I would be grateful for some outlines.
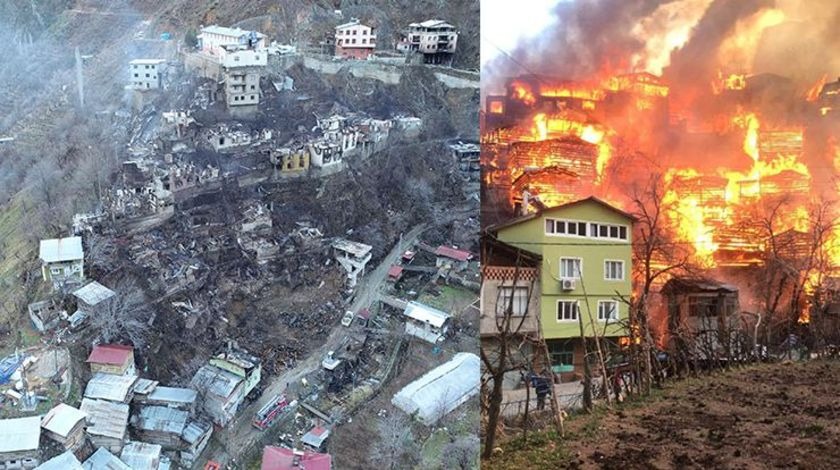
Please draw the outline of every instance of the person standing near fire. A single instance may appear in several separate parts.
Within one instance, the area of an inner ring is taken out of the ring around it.
[[[530,379],[531,385],[535,390],[537,397],[537,410],[543,410],[545,407],[545,399],[551,392],[551,380],[542,374],[537,374],[533,372],[530,375]]]

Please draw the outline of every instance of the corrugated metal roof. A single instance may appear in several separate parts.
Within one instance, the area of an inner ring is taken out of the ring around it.
[[[151,444],[140,442],[130,442],[123,448],[120,459],[134,470],[157,470],[162,447],[156,444]]]
[[[293,451],[295,450],[280,447],[266,446],[264,450],[261,470],[291,470],[304,468],[307,470],[331,470],[331,455],[305,451]]]
[[[189,422],[182,432],[181,437],[188,443],[192,445],[208,432],[212,431],[212,425],[208,422],[198,420]]]
[[[159,382],[143,378],[138,379],[133,388],[133,392],[137,394],[148,395],[156,389]]]
[[[308,432],[301,438],[301,442],[316,448],[320,448],[323,444],[325,440],[329,437],[330,431],[324,427],[316,426]]]
[[[93,281],[74,291],[73,295],[87,304],[93,306],[116,295],[116,293],[103,285],[95,281]]]
[[[106,449],[101,447],[82,464],[84,470],[132,470],[131,468]]]
[[[170,387],[158,386],[152,393],[148,395],[148,400],[178,403],[194,403],[197,397],[197,393],[194,389],[186,388]]]
[[[86,387],[84,396],[87,398],[102,399],[120,402],[124,402],[138,378],[135,376],[125,376],[102,373],[96,373],[88,383]]]
[[[87,422],[88,424],[87,433],[91,435],[103,436],[110,438],[121,439],[125,436],[129,415],[129,405],[122,403],[116,403],[103,400],[96,400],[84,398],[81,404],[81,410],[88,415]]]
[[[0,420],[0,454],[10,452],[16,452],[34,450],[38,449],[39,445],[41,426],[41,420],[39,416],[32,416],[21,418]]]
[[[47,263],[59,262],[64,261],[79,260],[83,259],[82,237],[69,237],[67,238],[40,240],[40,251],[39,256],[41,260]]]
[[[79,421],[83,420],[87,417],[86,413],[78,409],[63,403],[59,403],[46,414],[42,421],[41,426],[47,430],[63,437],[67,437],[71,430],[76,426]]]
[[[72,452],[69,450],[39,465],[35,470],[83,470],[82,465]]]
[[[191,386],[197,390],[201,391],[205,391],[221,397],[226,397],[230,396],[242,380],[242,378],[232,373],[208,364],[201,367],[196,373],[191,382]]]
[[[132,424],[136,429],[148,431],[156,431],[168,433],[181,434],[186,426],[189,416],[189,412],[163,406],[145,406],[139,411],[141,412],[132,419]]]
[[[223,27],[216,25],[213,25],[202,28],[201,33],[207,33],[216,34],[239,38],[240,37],[251,33],[251,31],[245,30],[238,28]],[[259,38],[265,37],[262,33],[254,31],[258,39]]]
[[[405,315],[415,320],[430,324],[438,329],[443,326],[447,319],[451,318],[451,315],[428,306],[415,302],[409,302],[404,312]]]
[[[132,356],[133,350],[133,346],[121,345],[97,345],[92,350],[86,362],[91,363],[114,365],[122,365]]]

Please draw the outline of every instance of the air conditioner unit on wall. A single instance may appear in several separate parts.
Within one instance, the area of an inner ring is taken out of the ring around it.
[[[561,289],[565,291],[569,291],[574,290],[576,286],[575,284],[576,284],[574,279],[562,279],[561,282]]]

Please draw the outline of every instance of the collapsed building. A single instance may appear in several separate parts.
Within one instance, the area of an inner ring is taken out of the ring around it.
[[[199,408],[219,426],[224,426],[233,419],[245,398],[260,382],[261,374],[261,363],[259,359],[243,351],[229,350],[214,357],[197,371],[191,381],[191,387],[197,391],[200,397]]]

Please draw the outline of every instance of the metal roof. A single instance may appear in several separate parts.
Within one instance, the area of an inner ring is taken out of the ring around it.
[[[480,360],[476,354],[459,352],[451,360],[433,369],[399,391],[391,400],[392,404],[411,415],[416,413],[417,417],[427,425],[431,425],[445,414],[450,412],[479,392]]]
[[[93,306],[116,295],[115,292],[95,281],[93,281],[74,291],[73,295],[87,304]]]
[[[432,20],[427,20],[420,23],[412,23],[408,26],[415,27],[422,27],[426,28],[435,27],[446,27],[453,28],[454,26],[442,20],[430,19]]]
[[[230,396],[242,380],[240,376],[214,366],[207,363],[197,371],[191,382],[191,386],[200,391],[203,390],[214,395],[225,397]]]
[[[308,470],[331,470],[331,455],[307,451],[300,451],[281,447],[267,446],[264,449],[261,470],[292,470],[304,468]]]
[[[405,315],[417,321],[430,324],[434,327],[438,328],[442,327],[447,320],[452,317],[449,314],[425,305],[415,302],[409,302],[404,312]]]
[[[149,379],[142,378],[138,379],[133,388],[133,392],[136,394],[140,394],[145,395],[149,394],[155,390],[159,382]]]
[[[87,421],[88,427],[86,432],[91,435],[103,436],[110,438],[121,439],[125,436],[129,415],[129,405],[122,403],[116,403],[103,400],[96,400],[83,398],[80,409],[88,415]]]
[[[245,30],[238,28],[223,27],[216,25],[211,25],[201,29],[201,33],[206,33],[215,34],[239,38],[244,35],[249,35],[252,31]],[[258,39],[266,36],[258,31],[253,31],[256,35]]]
[[[134,470],[157,470],[160,459],[162,446],[155,444],[151,444],[140,442],[129,442],[123,449],[120,458],[125,463]]]
[[[97,345],[92,350],[86,362],[93,363],[115,365],[122,365],[132,356],[133,350],[133,346],[121,345]]]
[[[190,421],[184,429],[181,436],[184,440],[191,445],[197,442],[204,435],[212,430],[212,425],[208,422],[201,420]]]
[[[129,61],[129,64],[146,65],[155,65],[163,63],[167,62],[166,61],[165,59],[137,59]]]
[[[316,426],[304,435],[301,439],[302,443],[316,448],[320,448],[323,444],[325,440],[329,437],[330,433],[329,429],[320,426]]]
[[[434,253],[438,256],[450,258],[459,261],[466,261],[473,257],[470,252],[446,246],[439,246]]]
[[[21,418],[0,420],[0,454],[14,452],[37,450],[39,445],[41,426],[41,420],[39,416],[32,416]]]
[[[87,398],[102,399],[120,402],[124,402],[129,394],[138,378],[137,376],[126,376],[101,373],[97,373],[91,378],[86,387],[84,395]]]
[[[73,237],[54,239],[40,240],[40,252],[39,256],[41,260],[47,263],[75,260],[83,260],[82,238],[77,236]]]
[[[189,415],[189,412],[163,406],[144,406],[140,411],[139,415],[135,415],[132,419],[132,423],[135,428],[148,431],[156,431],[168,433],[181,434],[186,426]]]
[[[41,426],[46,430],[59,435],[66,438],[68,435],[79,422],[87,417],[87,414],[78,409],[63,403],[59,403],[46,414],[42,420]]]
[[[81,465],[86,470],[133,470],[122,461],[106,449],[101,447],[96,451]]]
[[[35,470],[83,470],[82,465],[73,453],[73,452],[69,450],[39,465]]]
[[[170,387],[158,386],[152,393],[148,395],[148,399],[154,401],[160,401],[178,403],[194,403],[197,397],[197,393],[194,389],[186,388]]]

